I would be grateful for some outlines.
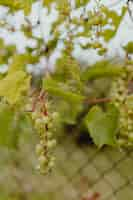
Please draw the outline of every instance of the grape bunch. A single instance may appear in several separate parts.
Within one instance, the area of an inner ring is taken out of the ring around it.
[[[126,66],[124,71],[122,75],[118,78],[114,80],[111,90],[110,95],[113,102],[118,109],[119,111],[119,128],[118,143],[121,147],[122,146],[128,147],[133,146],[133,87],[132,89],[133,83],[133,66],[129,65],[127,66]]]
[[[31,116],[35,129],[39,135],[40,140],[39,144],[36,145],[36,153],[38,157],[38,164],[37,168],[41,173],[42,174],[46,174],[49,172],[50,172],[54,165],[55,158],[53,155],[53,150],[56,145],[56,141],[53,137],[54,132],[53,129],[53,121],[56,117],[57,115],[56,111],[55,113],[52,113],[48,112],[48,102],[44,92],[40,92],[40,94],[35,97],[32,98],[32,107]]]

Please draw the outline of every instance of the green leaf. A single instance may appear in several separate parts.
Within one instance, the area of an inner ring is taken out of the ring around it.
[[[123,73],[123,68],[120,66],[116,66],[112,64],[107,60],[103,60],[98,62],[92,66],[87,68],[82,74],[81,77],[82,75],[81,79],[85,81],[94,79],[102,77],[118,76],[121,75],[122,71]]]
[[[72,105],[72,103],[61,100],[57,100],[59,101],[56,100],[56,104],[56,108],[55,108],[59,114],[60,118],[60,121],[64,124],[73,125],[77,123],[77,120],[79,115],[83,110],[83,105],[81,104],[77,104],[73,103]]]
[[[89,4],[89,0],[75,0],[76,6],[78,8],[82,6],[85,6],[88,2]]]
[[[60,83],[50,78],[45,79],[43,81],[43,85],[44,89],[50,93],[51,94],[55,96],[56,96],[60,97],[66,101],[70,102],[71,103],[81,103],[84,99],[85,97],[79,94],[69,91],[65,90],[65,84]]]
[[[18,0],[0,0],[0,5],[7,6],[8,6],[11,10],[16,11],[20,9],[23,9],[26,16],[27,15],[30,13],[32,4],[35,0],[24,0],[26,1]]]
[[[13,113],[9,107],[2,105],[0,105],[0,145],[5,146],[11,147],[12,146],[12,142],[13,132],[11,132],[12,127],[11,124],[12,126],[13,117]]]
[[[30,13],[32,4],[33,2],[33,0],[27,0],[23,1],[24,12],[26,16],[27,15]]]
[[[107,112],[103,112],[101,108],[99,106],[95,106],[91,108],[85,119],[85,124],[94,142],[99,148],[103,146],[104,145],[109,145],[114,146],[116,143],[116,136],[118,128],[118,114],[119,114],[117,110],[113,105],[109,105],[107,109]]]
[[[22,71],[15,71],[17,72],[7,74],[7,76],[6,76],[1,80],[0,81],[0,96],[5,98],[10,104],[16,104],[17,102],[21,100],[22,95],[24,95],[25,91],[26,93],[29,88],[30,84],[30,76],[26,76],[28,75],[24,72]]]
[[[108,7],[103,6],[101,9],[101,11],[104,15],[105,21],[106,19],[106,24],[108,24],[112,26],[113,27],[106,29],[102,29],[104,30],[100,33],[101,37],[102,35],[104,39],[107,43],[108,42],[115,36],[122,21],[122,20],[124,17],[126,13],[127,9],[125,6],[123,6],[121,15],[119,16],[116,11],[106,8]]]
[[[2,101],[1,103],[0,101],[0,146],[9,148],[16,149],[21,138],[26,137],[26,140],[28,135],[28,134],[32,132],[31,125],[31,123],[29,119],[25,114],[25,113],[19,111],[18,108],[13,109],[13,107],[8,104],[7,104]]]
[[[51,4],[52,2],[53,4],[54,0],[43,0],[43,5],[49,7]]]
[[[36,63],[38,58],[37,58],[33,56],[28,53],[24,53],[26,54],[20,54],[20,55],[18,54],[14,55],[12,59],[11,65],[9,67],[9,73],[16,72],[17,70],[21,70],[26,71],[26,64],[32,64]]]
[[[13,9],[19,9],[21,5],[20,0],[16,1],[10,0],[0,0],[0,5],[7,6]]]
[[[133,41],[129,42],[122,48],[129,54],[133,54],[133,42],[131,42]]]
[[[107,29],[102,32],[102,36],[103,36],[105,41],[107,42],[111,41],[109,40],[111,39],[115,36],[116,32],[116,31],[109,29]]]

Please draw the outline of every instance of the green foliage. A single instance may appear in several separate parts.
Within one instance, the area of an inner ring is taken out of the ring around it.
[[[0,145],[4,147],[7,147],[8,149],[12,149],[16,150],[18,147],[20,139],[21,138],[25,135],[23,134],[29,132],[31,125],[30,120],[26,117],[22,111],[17,108],[13,109],[13,107],[12,107],[3,101],[1,102],[0,103]]]
[[[117,32],[117,31],[122,20],[125,15],[125,14],[127,10],[127,8],[125,7],[122,8],[122,12],[120,16],[113,10],[110,10],[110,9],[106,7],[102,7],[101,9],[101,13],[102,12],[104,16],[103,21],[103,25],[108,24],[113,27],[109,28],[108,28],[104,30],[99,34],[102,36],[103,36],[105,41],[108,42],[114,37]]]
[[[50,78],[46,78],[48,79],[44,79],[43,85],[44,83],[44,89],[51,94],[56,96],[60,97],[66,101],[72,103],[80,103],[84,100],[84,96],[81,95],[70,91],[65,91],[65,84],[61,84],[61,83],[54,80]]]
[[[0,132],[1,130],[0,137],[0,145],[5,146],[11,147],[12,146],[14,137],[12,136],[14,136],[14,132],[12,130],[12,126],[14,113],[12,111],[9,107],[3,104],[1,105],[0,106]]]
[[[131,42],[133,41],[129,42],[122,48],[124,49],[126,53],[131,54],[133,54],[133,42]]]
[[[97,106],[92,107],[89,112],[85,118],[85,123],[88,130],[94,142],[99,148],[103,146],[104,145],[109,145],[114,146],[116,143],[116,136],[118,129],[118,117],[119,113],[117,109],[112,105],[109,105],[106,112],[103,112],[101,108]]]
[[[14,53],[16,53],[16,46],[14,45],[7,45],[5,44],[3,39],[0,39],[0,53],[1,51],[0,58],[0,64],[4,64],[8,62],[9,58],[11,58]]]
[[[43,4],[44,6],[48,6],[55,1],[53,0],[43,0]]]
[[[113,63],[112,65],[109,60],[104,60],[100,61],[96,63],[92,66],[86,69],[82,74],[82,79],[85,80],[90,80],[102,77],[108,77],[119,76],[121,75],[123,71],[123,67],[118,65],[116,67]]]
[[[78,8],[79,7],[84,6],[88,3],[89,3],[90,0],[75,0],[76,7]]]
[[[11,105],[20,102],[23,96],[24,95],[26,94],[29,88],[30,84],[30,77],[24,72],[20,70],[13,73],[8,73],[4,78],[0,80],[0,96],[5,98],[7,101],[7,102],[11,104]]]
[[[13,12],[18,10],[23,9],[26,16],[27,15],[30,13],[32,4],[34,1],[35,0],[28,0],[24,1],[20,0],[0,0],[0,5],[3,5],[9,7]]]
[[[38,60],[38,58],[31,55],[32,54],[27,53],[25,54],[17,54],[12,57],[12,61],[9,67],[9,71],[7,72],[12,73],[13,73],[20,70],[25,71],[26,71],[26,64],[33,64],[37,62]]]

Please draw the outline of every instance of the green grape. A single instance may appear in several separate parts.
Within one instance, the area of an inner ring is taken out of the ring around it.
[[[36,105],[31,113],[31,118],[33,122],[33,124],[39,136],[40,140],[39,144],[36,145],[36,154],[38,158],[38,162],[37,169],[43,174],[50,172],[54,165],[54,160],[55,160],[53,156],[53,151],[56,145],[56,140],[53,138],[54,132],[52,123],[55,117],[56,118],[58,115],[55,111],[52,115],[49,111],[48,113],[48,108],[49,104],[45,101],[47,100],[42,98],[42,99],[37,97],[35,100],[33,97],[33,101],[32,103],[36,101]],[[41,93],[40,96],[42,95]]]
[[[48,141],[47,145],[49,149],[51,149],[55,147],[56,145],[56,140],[48,140]]]
[[[133,80],[133,69],[131,65],[125,67],[125,71],[123,72],[122,76],[114,80],[113,84],[112,85],[110,96],[111,96],[112,100],[115,105],[119,110],[120,115],[119,116],[119,127],[118,144],[121,146],[133,146],[133,96],[132,91],[130,94],[129,91],[129,86],[130,84]]]
[[[38,156],[42,154],[43,150],[42,145],[41,144],[37,144],[36,147],[36,153]]]
[[[49,140],[50,139],[53,137],[53,133],[51,132],[47,132],[47,136]]]

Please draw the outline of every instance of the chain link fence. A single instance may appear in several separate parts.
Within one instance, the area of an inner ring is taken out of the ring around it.
[[[18,152],[19,160],[19,166],[16,168],[14,168],[8,158],[8,151],[7,156],[2,151],[1,154],[0,167],[1,171],[0,176],[0,200],[5,200],[1,198],[1,194],[3,188],[10,197],[15,191],[15,193],[19,191],[25,195],[25,200],[37,199],[42,200],[133,200],[133,151],[130,150],[126,151],[108,147],[98,150],[95,146],[91,145],[79,145],[73,136],[74,135],[62,135],[58,140],[57,138],[58,143],[55,154],[56,158],[56,164],[52,172],[45,176],[41,176],[35,169],[35,165],[36,161],[34,149],[35,145],[33,143],[31,147],[29,147],[29,144],[22,143],[20,152]],[[36,195],[40,195],[42,199],[38,198],[33,197]],[[2,160],[6,160],[3,168]],[[10,159],[12,160],[12,156]]]
[[[62,140],[56,151],[57,158],[56,167],[50,177],[45,180],[44,186],[47,194],[51,199],[56,200],[133,200],[133,175],[132,171],[133,167],[133,151],[126,151],[108,148],[105,148],[99,151],[99,150],[92,146],[78,146],[73,139],[67,136],[62,138]]]

